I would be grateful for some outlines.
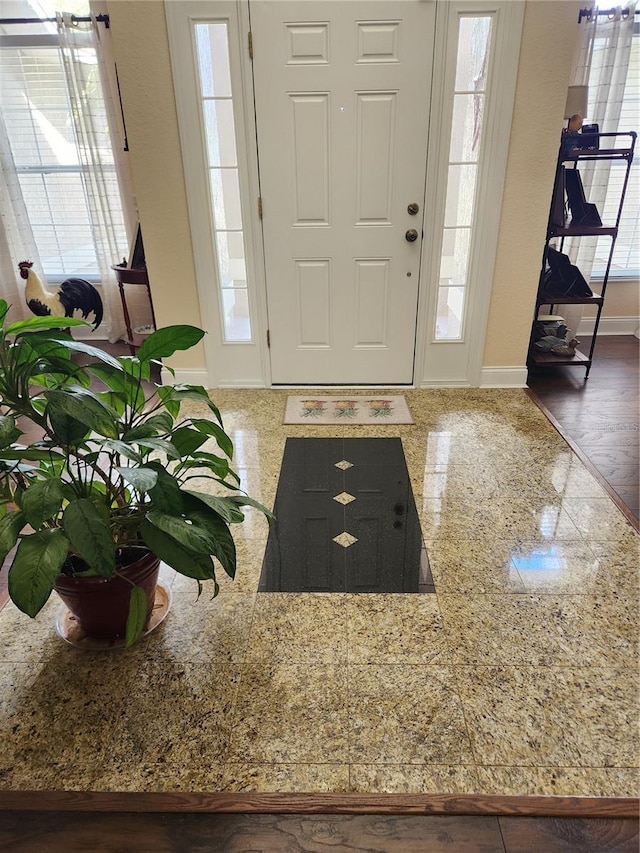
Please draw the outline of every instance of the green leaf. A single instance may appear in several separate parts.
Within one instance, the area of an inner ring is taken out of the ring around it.
[[[200,580],[215,579],[215,570],[211,557],[205,554],[193,552],[179,544],[176,540],[153,525],[145,518],[140,527],[142,538],[149,549],[164,562],[182,575]]]
[[[135,444],[145,448],[148,452],[154,450],[165,454],[170,459],[179,459],[180,455],[174,445],[169,441],[159,438],[149,438],[145,439],[140,439],[135,441]]]
[[[24,491],[22,498],[22,508],[29,524],[36,529],[40,528],[44,521],[55,516],[61,508],[63,497],[61,480],[56,477],[35,482]]]
[[[179,453],[180,457],[190,456],[207,440],[207,436],[201,432],[185,427],[178,427],[172,434],[171,441]]]
[[[7,555],[16,544],[19,534],[27,522],[25,515],[20,511],[14,511],[6,513],[0,521],[0,567]]]
[[[20,350],[25,362],[34,362],[34,354],[47,360],[51,358],[63,360],[69,365],[71,358],[71,351],[65,346],[65,342],[74,340],[70,335],[54,330],[34,332],[20,336],[19,343]],[[77,370],[82,370],[81,365],[74,365]]]
[[[183,494],[176,479],[159,463],[151,462],[149,464],[157,473],[158,477],[156,485],[148,491],[148,495],[152,500],[152,509],[172,515],[181,515],[183,510]]]
[[[152,427],[156,433],[169,433],[173,426],[174,420],[168,412],[160,412],[145,419],[145,425],[148,427]]]
[[[54,459],[63,459],[62,453],[47,449],[41,449],[33,447],[28,447],[14,446],[13,448],[0,450],[0,459],[7,460],[47,461]]]
[[[241,523],[244,519],[244,514],[231,502],[229,497],[218,497],[208,494],[190,490],[184,490],[184,493],[196,499],[199,503],[207,506],[215,512],[227,523]]]
[[[239,506],[247,506],[255,508],[264,514],[270,522],[275,520],[275,517],[272,512],[268,510],[268,508],[259,502],[247,496],[237,495],[228,496],[227,500]]]
[[[146,517],[154,526],[171,536],[186,548],[201,554],[214,554],[218,548],[218,544],[216,540],[216,532],[197,523],[192,523],[185,518],[173,516],[155,511],[150,511]]]
[[[119,418],[116,412],[105,404],[91,391],[77,387],[54,390],[44,392],[48,403],[48,409],[63,413],[86,425],[90,429],[108,438],[117,438]]]
[[[218,559],[227,574],[233,579],[236,571],[236,550],[235,543],[227,525],[219,516],[207,509],[203,512],[198,511],[189,513],[190,520],[201,529],[206,530],[209,538],[213,541],[215,547],[209,552]]]
[[[219,409],[211,400],[207,392],[202,386],[188,385],[176,385],[174,386],[161,386],[155,389],[163,401],[167,409],[176,417],[179,411],[179,403],[184,400],[193,400],[201,402],[209,408],[215,415],[220,424],[222,425],[222,421]],[[175,413],[169,408],[168,401],[172,401],[173,407],[177,402],[178,406]]]
[[[122,437],[123,441],[131,442],[139,439],[150,438],[156,436],[156,431],[153,426],[146,423],[146,422],[124,433]]]
[[[78,445],[89,433],[89,429],[86,424],[68,415],[62,411],[53,407],[49,409],[49,421],[54,434],[56,438],[61,445]]]
[[[9,415],[0,415],[0,447],[6,447],[16,440],[22,433],[22,431],[16,427],[15,419]]]
[[[167,410],[167,412],[172,418],[176,418],[179,414],[180,410],[180,402],[174,398],[172,386],[160,386],[155,390]]]
[[[3,323],[5,317],[9,309],[9,307],[7,303],[4,299],[0,299],[0,323]]]
[[[88,499],[77,499],[68,504],[63,515],[63,527],[72,547],[86,562],[89,566],[101,575],[107,577],[113,575],[116,565],[116,549],[109,527],[102,518],[92,501]]]
[[[69,544],[63,532],[59,529],[41,530],[21,540],[8,575],[8,586],[9,594],[15,605],[23,612],[32,617],[36,616],[48,599],[54,587],[62,566],[67,556]]]
[[[133,645],[142,634],[146,625],[147,619],[147,597],[145,591],[140,587],[134,586],[131,591],[125,634],[125,645],[127,648]]]
[[[204,337],[204,332],[196,327],[185,325],[177,325],[163,328],[156,331],[146,338],[137,353],[137,357],[141,362],[145,362],[171,356],[178,350],[187,350],[199,342]]]
[[[119,392],[107,391],[96,392],[96,395],[101,402],[115,411],[120,420],[125,414],[127,405],[125,395]]]
[[[238,487],[238,483],[232,483],[225,481],[224,476],[220,477],[216,470],[219,466],[207,462],[202,460],[190,460],[180,464],[181,473],[191,470],[195,472],[191,478],[201,478],[212,479],[232,491],[237,491]],[[214,476],[212,477],[202,473],[203,469],[211,471]],[[237,475],[235,475],[237,480]]]
[[[68,349],[89,355],[110,366],[116,370],[122,372],[123,368],[118,359],[105,351],[84,342],[68,337],[52,335],[51,339],[60,343]]]
[[[229,474],[240,484],[239,476],[230,468],[228,460],[225,458],[201,451],[193,458],[182,463],[183,467],[201,467],[210,469],[219,477],[223,479]]]
[[[147,492],[156,485],[158,478],[158,472],[149,467],[118,467],[117,469],[124,479],[140,492]]]
[[[38,330],[58,328],[63,329],[75,326],[90,326],[90,323],[80,319],[68,317],[52,316],[44,316],[42,317],[32,317],[25,320],[16,321],[8,326],[6,330],[6,334],[16,334]]]
[[[92,363],[86,366],[86,370],[92,374],[114,392],[123,392],[126,380],[128,376],[119,362],[117,369],[109,364],[97,363]]]
[[[120,357],[120,362],[127,373],[135,383],[139,384],[141,379],[142,380],[150,381],[151,367],[150,362],[142,362],[135,356]]]
[[[180,384],[172,387],[178,399],[188,399],[201,401],[215,414],[218,421],[222,427],[222,420],[220,412],[218,408],[210,398],[208,392],[204,387],[194,385]]]
[[[119,440],[112,440],[108,439],[103,444],[104,448],[113,450],[126,458],[139,464],[142,464],[142,455],[136,447]]]
[[[208,420],[194,419],[191,421],[196,428],[207,435],[215,437],[220,448],[231,460],[233,457],[233,445],[232,441],[225,431],[218,425]]]

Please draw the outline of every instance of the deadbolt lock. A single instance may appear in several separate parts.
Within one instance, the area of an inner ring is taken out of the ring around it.
[[[409,214],[413,216],[417,214],[419,210],[419,205],[416,203],[410,203],[408,206],[407,210]]]

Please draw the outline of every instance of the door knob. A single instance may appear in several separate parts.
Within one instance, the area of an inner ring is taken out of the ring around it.
[[[418,237],[418,232],[414,229],[410,229],[406,231],[405,238],[408,242],[412,242],[416,241]]]

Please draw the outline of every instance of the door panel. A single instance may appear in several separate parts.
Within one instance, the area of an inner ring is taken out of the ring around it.
[[[250,4],[254,51],[254,76],[271,351],[272,382],[294,384],[411,383],[413,373],[422,225],[422,216],[409,216],[406,206],[415,201],[423,208],[435,4],[429,0],[347,0],[335,2],[263,0]],[[404,232],[416,228],[419,239],[408,243]]]

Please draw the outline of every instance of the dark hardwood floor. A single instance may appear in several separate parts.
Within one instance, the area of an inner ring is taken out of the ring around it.
[[[389,853],[530,853],[638,853],[638,825],[635,819],[516,817],[462,815],[394,816],[390,815],[280,814],[162,814],[47,812],[0,812],[0,849],[20,853],[102,853],[120,851],[131,853],[187,853],[191,851],[209,851],[217,853],[326,853],[366,852]]]
[[[637,530],[640,511],[639,467],[640,457],[639,391],[640,367],[640,340],[631,336],[600,336],[596,343],[593,366],[586,382],[584,368],[561,366],[530,371],[528,383],[533,399],[550,415],[562,434],[607,485],[609,492]],[[583,349],[589,346],[589,341],[582,338]]]

